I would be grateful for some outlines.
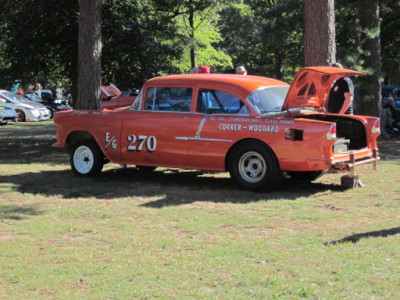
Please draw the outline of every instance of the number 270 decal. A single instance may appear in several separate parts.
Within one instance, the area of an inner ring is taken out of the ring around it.
[[[137,136],[133,134],[132,134],[127,137],[128,142],[127,151],[130,152],[137,152],[142,151],[144,146],[146,148],[147,152],[151,153],[155,151],[157,146],[157,141],[156,137],[152,136],[148,136],[140,135]]]

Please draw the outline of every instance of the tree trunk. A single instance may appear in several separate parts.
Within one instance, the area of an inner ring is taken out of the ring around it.
[[[78,84],[78,93],[75,108],[82,109],[101,109],[100,98],[101,76],[101,51],[102,47],[101,38],[101,0],[80,0],[79,25],[78,58],[78,71],[79,75]]]
[[[192,0],[190,0],[189,3],[189,18],[190,34],[191,43],[190,44],[190,50],[191,68],[197,67],[196,66],[195,47],[195,42],[194,31],[195,33],[194,24],[194,13]]]
[[[335,23],[334,0],[304,0],[304,11],[305,33],[305,47],[304,51],[305,61],[305,66],[329,65],[336,61],[335,27]]]
[[[361,44],[362,52],[360,56],[363,68],[368,74],[367,76],[360,77],[358,81],[358,89],[355,100],[357,112],[357,114],[376,116],[380,116],[381,108],[381,87],[380,83],[381,67],[381,54],[380,35],[379,12],[379,5],[378,1],[360,1],[358,5],[358,9],[357,11],[361,27],[363,31]]]

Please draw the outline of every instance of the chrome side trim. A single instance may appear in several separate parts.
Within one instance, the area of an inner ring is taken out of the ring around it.
[[[205,115],[200,123],[200,124],[197,130],[195,137],[175,137],[176,140],[185,140],[190,141],[188,140],[197,141],[201,141],[220,142],[227,142],[231,143],[234,141],[230,140],[222,139],[202,138],[201,139],[200,134],[203,128],[206,121],[210,115]]]
[[[200,134],[206,121],[209,116],[210,115],[205,115],[201,122],[199,126],[195,137],[198,138],[200,137]]]
[[[204,141],[221,142],[228,142],[232,143],[233,142],[232,140],[216,139],[207,138],[191,137],[175,137],[176,140],[189,140]]]

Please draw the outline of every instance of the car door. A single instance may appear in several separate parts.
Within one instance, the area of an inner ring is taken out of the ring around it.
[[[249,116],[249,111],[246,105],[236,96],[230,93],[214,88],[210,89],[204,88],[199,88],[197,94],[195,107],[196,111],[190,118],[189,131],[190,138],[189,141],[189,164],[191,168],[207,169],[212,170],[224,170],[225,166],[225,157],[228,150],[241,135],[240,126],[235,124],[234,119]]]
[[[186,167],[188,160],[188,140],[187,135],[189,117],[193,91],[192,88],[182,87],[148,87],[144,92],[143,97],[138,100],[143,102],[138,110],[131,110],[126,112],[121,132],[122,153],[123,161],[128,164],[155,166],[180,167]]]

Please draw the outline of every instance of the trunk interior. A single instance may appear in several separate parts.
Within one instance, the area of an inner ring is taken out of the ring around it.
[[[350,141],[349,150],[356,150],[364,148],[367,146],[366,133],[364,124],[360,121],[355,119],[348,118],[345,116],[320,115],[319,115],[311,115],[307,116],[303,116],[300,118],[320,120],[330,122],[335,122],[337,125],[337,138],[342,138],[346,139]]]

